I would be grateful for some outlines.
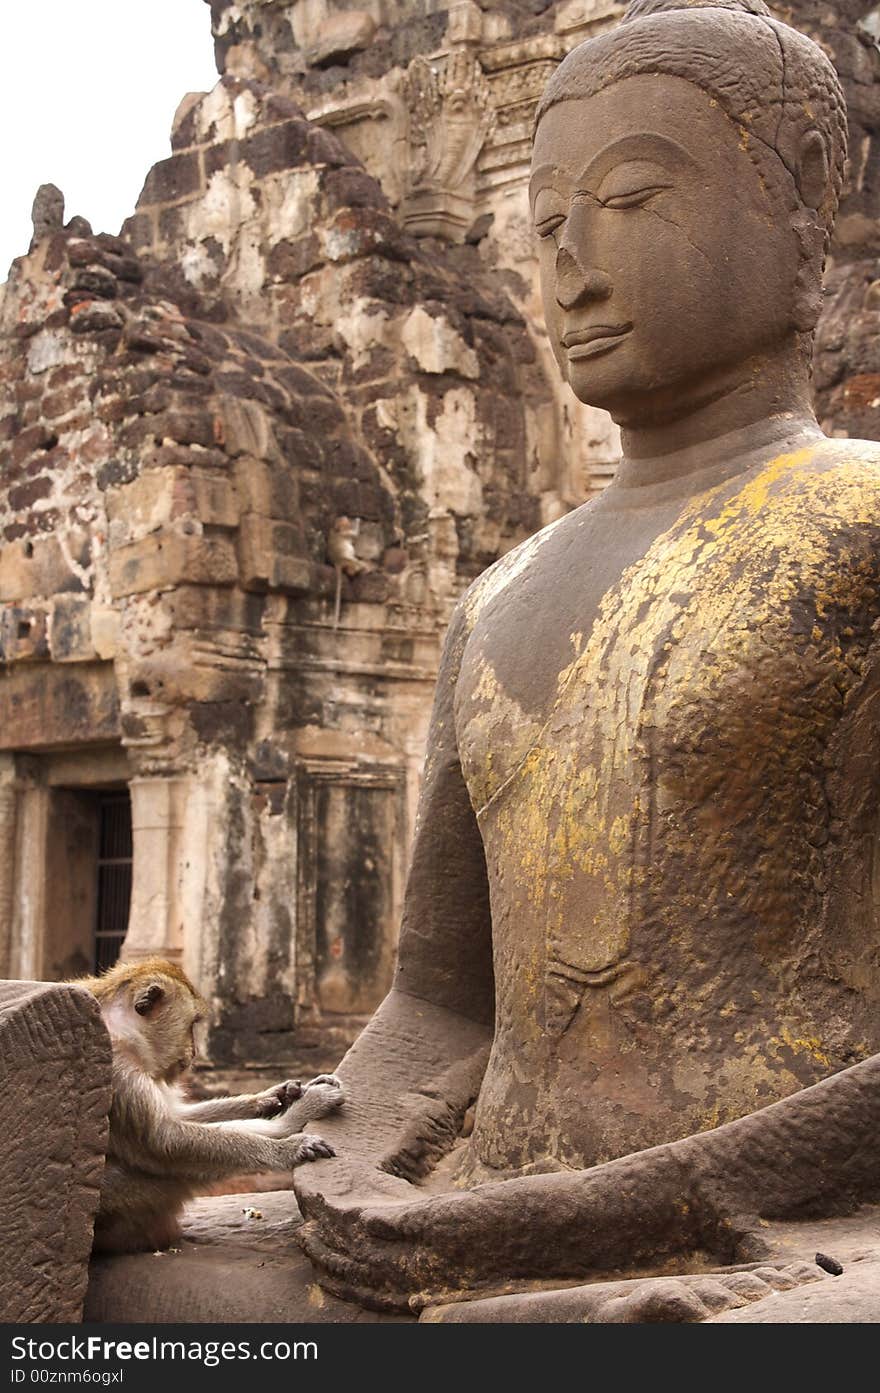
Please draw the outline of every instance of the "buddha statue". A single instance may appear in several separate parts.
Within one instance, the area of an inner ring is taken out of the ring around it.
[[[351,1104],[324,1128],[340,1156],[297,1174],[303,1244],[332,1291],[378,1306],[519,1282],[549,1282],[697,1258],[722,1266],[768,1257],[768,1221],[849,1208],[874,1197],[880,1100],[880,446],[823,436],[810,405],[811,344],[846,153],[845,107],[834,71],[816,44],[772,18],[761,0],[636,0],[617,28],[574,49],[551,78],[537,112],[531,193],[547,327],[559,370],[582,401],[608,410],[622,429],[623,458],[609,488],[505,556],[474,583],[453,615],[437,689],[394,988],[341,1067]]]

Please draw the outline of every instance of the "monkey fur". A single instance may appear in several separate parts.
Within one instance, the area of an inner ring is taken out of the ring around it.
[[[112,1042],[112,1096],[109,1140],[94,1238],[95,1252],[127,1252],[165,1248],[180,1237],[179,1218],[184,1203],[218,1181],[239,1174],[286,1171],[302,1163],[334,1155],[332,1147],[320,1137],[301,1131],[304,1125],[338,1108],[345,1099],[340,1081],[334,1075],[322,1075],[303,1086],[292,1079],[260,1093],[191,1103],[185,1100],[180,1081],[195,1058],[194,1030],[208,1009],[179,967],[158,957],[134,963],[119,963],[99,977],[80,979],[74,985],[87,988],[97,999]]]

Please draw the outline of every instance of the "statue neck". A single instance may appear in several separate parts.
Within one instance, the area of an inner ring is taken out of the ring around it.
[[[613,479],[613,488],[631,488],[686,480],[692,475],[704,475],[708,471],[731,475],[749,468],[769,451],[780,453],[823,437],[811,405],[807,362],[799,354],[786,350],[775,359],[766,357],[739,366],[729,381],[709,387],[705,383],[685,406],[663,418],[655,414],[650,421],[621,420],[623,457]]]

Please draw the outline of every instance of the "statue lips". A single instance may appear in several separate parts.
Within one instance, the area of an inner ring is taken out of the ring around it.
[[[581,359],[601,355],[616,347],[633,328],[632,321],[618,326],[600,325],[582,329],[569,331],[562,336],[562,342],[566,349],[569,360]]]

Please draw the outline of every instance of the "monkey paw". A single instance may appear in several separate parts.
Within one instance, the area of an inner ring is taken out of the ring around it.
[[[336,1153],[333,1147],[325,1140],[316,1136],[306,1136],[296,1147],[294,1158],[294,1165],[334,1157]]]
[[[320,1075],[306,1084],[303,1094],[303,1102],[309,1118],[323,1117],[338,1108],[345,1100],[344,1088],[338,1076],[332,1075]]]
[[[301,1098],[303,1091],[303,1085],[297,1080],[288,1080],[283,1083],[273,1087],[258,1096],[258,1117],[269,1118],[277,1116],[289,1108],[291,1104]]]

